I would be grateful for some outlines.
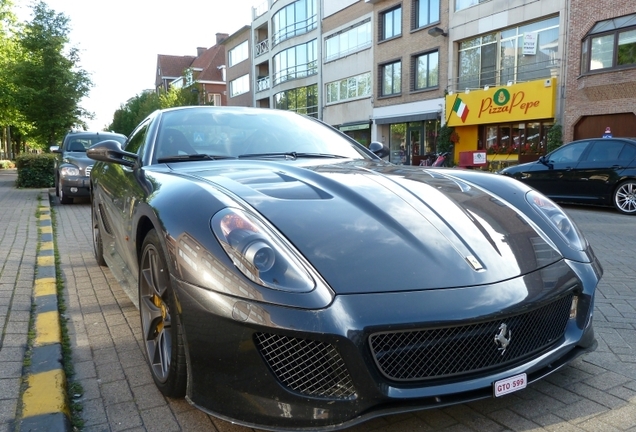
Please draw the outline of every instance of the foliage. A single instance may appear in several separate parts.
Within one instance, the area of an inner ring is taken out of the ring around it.
[[[151,91],[146,91],[130,99],[126,103],[121,105],[119,109],[114,112],[113,121],[108,127],[109,130],[123,134],[128,136],[143,119],[151,113],[160,108],[160,103],[158,95]]]
[[[126,104],[122,104],[119,109],[115,111],[112,122],[107,129],[128,136],[140,122],[155,110],[179,106],[196,105],[198,97],[198,92],[194,92],[189,88],[172,88],[167,92],[161,92],[160,94],[150,91],[146,91],[130,99]]]
[[[18,176],[16,183],[16,187],[21,188],[48,188],[54,186],[54,167],[56,155],[52,154],[35,154],[27,153],[18,156],[16,159],[16,164]]]
[[[61,139],[69,128],[77,125],[86,126],[82,119],[92,116],[79,106],[80,100],[87,95],[92,84],[88,73],[79,67],[80,60],[78,48],[68,48],[69,18],[50,9],[44,2],[40,0],[32,5],[33,17],[17,34],[18,49],[26,55],[10,67],[9,71],[15,91],[13,95],[15,106],[24,117],[26,122],[33,124],[35,128],[30,135],[44,147],[53,144]]]
[[[8,160],[0,160],[0,169],[7,169],[14,168],[15,166],[15,165],[12,161]]]
[[[556,123],[548,130],[547,135],[547,152],[549,153],[559,147],[563,144],[562,137],[562,128],[560,124]]]
[[[162,109],[173,107],[196,105],[198,104],[199,92],[197,88],[186,87],[188,88],[170,88],[167,92],[163,92],[159,95],[160,107]]]
[[[449,127],[445,125],[440,128],[438,136],[437,145],[437,153],[452,152],[454,147],[454,143],[459,142],[459,135],[455,131],[453,127]]]

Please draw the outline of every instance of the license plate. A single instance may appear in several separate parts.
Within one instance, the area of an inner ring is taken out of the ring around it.
[[[499,397],[504,395],[510,393],[526,388],[527,384],[527,375],[524,373],[518,375],[501,380],[497,381],[493,384],[494,392],[495,397]]]

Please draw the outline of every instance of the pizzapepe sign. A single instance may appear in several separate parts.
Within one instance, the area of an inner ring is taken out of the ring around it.
[[[556,78],[550,78],[525,83],[475,90],[467,92],[447,95],[446,100],[447,125],[452,126],[457,126],[518,121],[553,118],[555,113]]]

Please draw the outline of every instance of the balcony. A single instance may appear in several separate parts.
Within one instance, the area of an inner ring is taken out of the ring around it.
[[[269,75],[264,77],[260,77],[257,79],[256,86],[256,92],[259,92],[267,90],[271,87],[270,83],[270,79]]]
[[[266,13],[268,10],[268,2],[267,0],[252,8],[254,9],[253,10],[253,20],[255,20],[259,17]]]
[[[269,51],[269,39],[266,39],[262,41],[255,44],[255,53],[254,57],[257,57]]]

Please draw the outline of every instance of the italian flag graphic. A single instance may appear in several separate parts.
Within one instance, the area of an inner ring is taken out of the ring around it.
[[[457,98],[453,106],[453,110],[457,115],[457,116],[461,118],[462,122],[465,122],[469,112],[469,110],[467,106],[461,99]]]

